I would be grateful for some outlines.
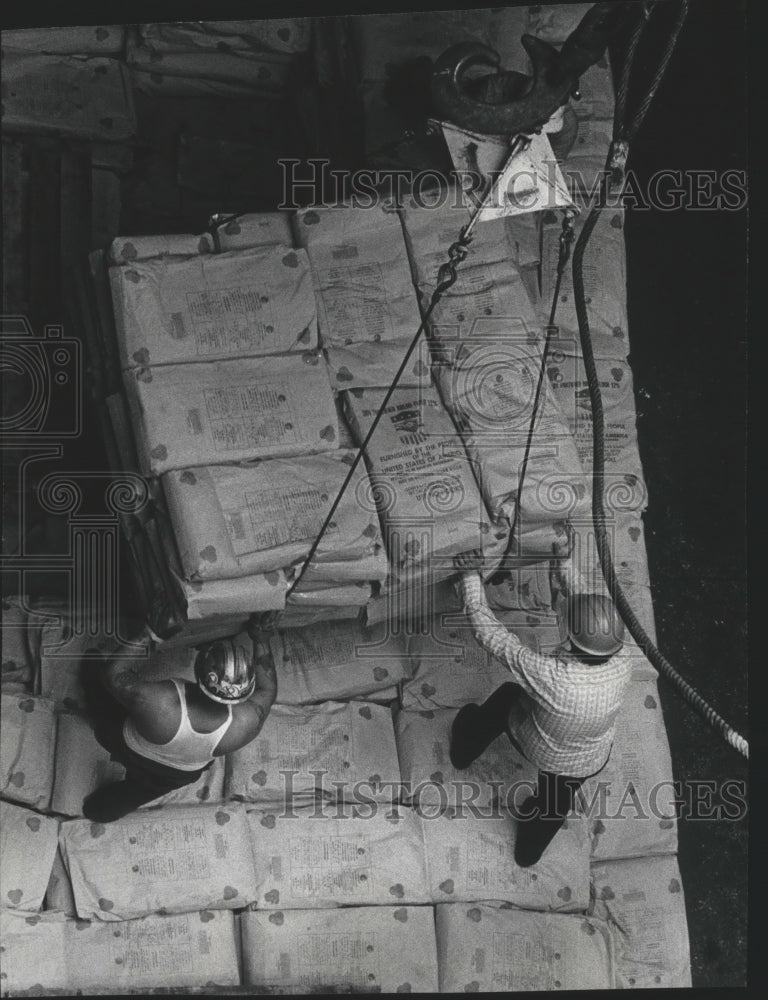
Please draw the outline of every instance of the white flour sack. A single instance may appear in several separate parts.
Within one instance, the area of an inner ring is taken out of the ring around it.
[[[277,704],[271,710],[258,736],[243,748],[227,757],[226,796],[251,802],[275,802],[312,798],[317,794],[329,798],[356,798],[361,796],[388,801],[392,793],[382,786],[383,782],[399,782],[400,772],[392,718],[389,709],[380,705],[343,702],[326,702],[318,705],[302,707]]]
[[[215,637],[231,635],[242,630],[246,624],[244,620],[254,612],[284,609],[287,584],[283,571],[270,571],[266,573],[220,580],[190,581],[178,580],[187,606],[188,621],[207,619],[207,627],[199,636],[199,642],[211,641]],[[216,629],[216,617],[221,618],[222,628]]]
[[[677,859],[674,855],[661,856],[593,864],[592,871],[595,901],[592,908],[595,916],[605,920],[614,943],[616,955],[616,988],[691,988],[689,943],[684,894]]]
[[[268,246],[214,254],[197,252],[194,256],[165,256],[133,261],[109,270],[121,363],[129,367],[307,351],[317,347],[317,328],[312,280],[306,253],[286,246]],[[125,240],[119,249],[123,257],[130,253]]]
[[[624,211],[619,207],[607,207],[600,213],[584,256],[583,275],[591,337],[606,341],[613,359],[626,359],[629,350],[626,295],[626,255],[624,235]],[[542,219],[542,298],[547,307],[551,304],[557,277],[557,266],[562,219],[554,212],[544,212]],[[566,266],[560,285],[556,321],[562,335],[579,341],[579,331],[572,280],[572,269]],[[580,136],[572,153],[574,174],[580,159],[586,155],[588,143],[597,139],[601,122],[579,121]],[[602,169],[610,139],[610,126],[596,151]],[[577,237],[583,225],[583,215],[575,224]]]
[[[275,660],[278,683],[277,702],[284,704],[300,704],[364,696],[387,689],[410,674],[402,635],[390,635],[385,623],[372,627],[364,627],[359,621],[326,621],[302,627],[278,629],[270,638],[270,648]]]
[[[0,800],[0,885],[3,906],[34,912],[39,911],[42,907],[57,852],[59,820],[37,814],[30,810]]]
[[[611,989],[614,985],[614,964],[613,943],[602,921],[581,916],[529,912],[513,909],[495,909],[479,902],[436,906],[436,914],[440,991],[452,993],[583,990]]]
[[[672,853],[677,850],[677,822],[671,757],[656,681],[649,679],[630,683],[617,719],[614,743],[608,762],[603,771],[585,782],[580,793],[584,810],[588,815],[592,841],[592,858],[598,860]]]
[[[169,470],[263,458],[330,451],[338,448],[338,426],[334,399],[325,362],[316,352],[293,355],[143,367],[123,373],[143,473],[158,475]]]
[[[187,234],[154,234],[139,236],[117,237],[113,240],[107,252],[107,258],[110,266],[130,265],[138,261],[146,261],[156,258],[184,258],[211,253],[206,234],[199,235]],[[110,272],[115,294],[119,294],[122,280],[115,272]],[[114,304],[115,310],[120,306],[119,298]]]
[[[213,466],[172,471],[163,476],[162,482],[182,565],[188,579],[220,579],[278,570],[305,558],[348,473],[354,454],[346,449],[327,454],[260,461],[245,466]],[[363,509],[356,497],[368,491],[366,467],[360,462],[312,559],[315,572],[321,574],[323,564],[354,563],[383,550],[377,513]],[[343,566],[336,566],[335,573],[343,572]]]
[[[648,503],[637,443],[635,399],[631,367],[623,358],[616,356],[616,341],[608,336],[595,334],[592,341],[603,409],[604,428],[605,484],[605,504],[608,514],[629,510],[642,511]],[[548,379],[572,433],[586,474],[585,482],[589,492],[591,488],[593,434],[593,417],[588,384],[578,337],[572,337],[564,332],[559,338],[552,340],[547,365]]]
[[[126,920],[160,911],[176,913],[203,909],[234,909],[242,907],[255,898],[255,874],[245,814],[241,805],[181,806],[160,810],[139,810],[115,822],[105,825],[81,819],[62,823],[60,841],[65,863],[71,878],[78,916],[106,921]]]
[[[347,988],[357,993],[379,992],[390,993],[435,993],[438,989],[434,913],[431,907],[378,906],[341,908],[334,910],[245,911],[240,918],[245,983],[271,992],[300,993],[345,992]]]
[[[245,249],[257,246],[280,245],[288,247],[293,246],[293,236],[291,227],[290,214],[286,212],[265,212],[248,214],[229,219],[214,227],[210,234],[205,234],[209,242],[210,249],[218,252]]]
[[[537,317],[519,268],[538,256],[537,235],[520,222],[524,216],[517,219],[500,219],[484,222],[477,229],[467,258],[458,268],[456,282],[444,292],[430,318],[430,332],[451,328],[454,336],[471,336],[478,323],[502,321],[514,335],[539,336]],[[423,308],[427,308],[436,284],[439,269],[448,259],[449,248],[471,216],[470,210],[460,205],[461,195],[453,188],[440,191],[436,205],[424,197],[420,206],[415,199],[407,199],[402,211],[408,254]]]
[[[420,323],[419,309],[406,254],[399,217],[393,207],[380,204],[368,209],[343,206],[322,209],[312,208],[298,211],[294,221],[299,245],[307,249],[317,292],[320,334],[323,345],[344,345],[366,341],[375,343],[412,337]]]
[[[478,490],[472,470],[454,425],[433,388],[395,390],[366,449],[370,478],[373,485],[372,495],[360,498],[364,505],[378,510],[388,548],[392,573],[408,580],[427,575],[433,581],[454,574],[453,555],[472,549],[482,549],[492,567],[502,553],[503,531],[495,536],[485,504]],[[384,390],[355,390],[344,393],[347,418],[358,445],[362,443],[384,398]]]
[[[573,438],[556,397],[544,374],[537,403],[537,394],[542,364],[541,344],[536,340],[516,335],[497,321],[476,327],[474,335],[458,338],[439,334],[440,363],[434,367],[434,375],[444,402],[460,429],[489,510],[496,520],[512,521],[517,507],[517,538],[524,539],[529,531],[587,511],[587,485]],[[516,551],[519,556],[537,555],[541,548],[534,552]],[[524,471],[522,495],[519,483]]]
[[[580,817],[571,815],[537,863],[529,868],[520,868],[513,859],[517,824],[505,807],[499,810],[481,809],[457,811],[424,801],[419,808],[427,857],[431,898],[434,903],[483,900],[509,904],[526,909],[572,912],[583,911],[590,903],[589,839],[586,822]],[[505,797],[515,809],[530,794],[533,779],[523,770],[509,784]]]
[[[56,722],[53,702],[46,698],[33,697],[5,694],[0,700],[0,795],[4,798],[40,809],[48,808],[53,787]]]
[[[321,908],[351,905],[404,905],[429,902],[427,863],[420,822],[412,809],[373,803],[368,805],[319,803],[313,807],[263,807],[248,813],[255,864],[258,877],[258,893],[254,909],[272,910]]]
[[[108,924],[80,919],[68,919],[58,913],[29,916],[0,910],[0,924],[5,952],[3,956],[3,993],[30,990],[31,995],[40,995],[41,988],[55,994],[71,994],[82,991],[109,995],[113,993],[133,994],[136,989],[199,987],[210,985],[237,986],[239,981],[234,915],[224,911],[203,910],[193,913],[159,916]]]

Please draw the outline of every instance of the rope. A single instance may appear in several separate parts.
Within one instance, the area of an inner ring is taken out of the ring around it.
[[[616,143],[625,145],[637,132],[645,118],[668,65],[688,11],[688,0],[682,0],[677,18],[649,88],[629,126],[623,126],[629,75],[644,22],[640,22],[633,32],[619,92],[623,94],[621,116],[614,122],[614,140],[601,181],[597,201],[592,206],[574,248],[572,265],[574,294],[582,353],[591,402],[593,419],[593,518],[598,552],[605,581],[620,613],[630,633],[649,660],[682,696],[689,705],[739,753],[748,758],[750,746],[677,671],[655,645],[638,620],[616,576],[605,526],[604,491],[605,456],[605,429],[601,390],[592,347],[583,276],[583,260],[585,251],[602,209],[608,189],[609,175],[616,166]]]

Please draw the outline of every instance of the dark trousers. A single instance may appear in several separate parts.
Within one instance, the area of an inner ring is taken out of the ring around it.
[[[123,780],[103,786],[88,796],[83,803],[83,816],[95,822],[107,823],[121,818],[140,806],[174,790],[196,781],[207,768],[190,771],[172,768],[139,755],[127,746],[123,734],[123,724],[129,714],[105,689],[100,676],[103,666],[93,661],[84,661],[81,665],[81,680],[96,739],[110,754],[112,759],[122,764],[126,770],[126,776]]]
[[[573,807],[577,791],[586,779],[593,776],[576,777],[539,769],[536,792],[527,797],[519,807],[518,823],[514,853],[516,863],[522,867],[529,867],[540,859]],[[463,707],[455,717],[451,732],[450,760],[457,769],[465,768],[478,758],[497,737],[505,732],[513,745],[525,759],[525,754],[508,729],[509,711],[524,691],[517,683],[508,682],[500,686],[482,705],[471,704]]]

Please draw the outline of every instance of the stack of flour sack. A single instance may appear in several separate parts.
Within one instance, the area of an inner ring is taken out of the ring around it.
[[[502,559],[517,508],[515,554],[527,563],[552,557],[552,543],[564,539],[563,521],[584,495],[584,477],[572,434],[545,379],[522,497],[517,490],[541,358],[541,330],[523,272],[526,242],[539,245],[534,223],[505,220],[484,224],[460,280],[428,328],[439,355],[431,357],[424,337],[410,356],[388,405],[299,585],[291,589],[418,327],[440,262],[469,213],[449,204],[442,210],[380,203],[369,208],[345,206],[239,217],[202,236],[119,237],[110,249],[110,277],[121,366],[143,474],[159,478],[167,505],[188,619],[241,620],[252,611],[285,610],[285,626],[364,616],[376,603],[434,586],[454,575],[453,556],[469,549],[482,549],[489,571]]]

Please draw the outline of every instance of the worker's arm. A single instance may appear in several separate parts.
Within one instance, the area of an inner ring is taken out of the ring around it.
[[[583,593],[587,593],[593,590],[584,576],[581,572],[577,562],[577,553],[574,544],[574,530],[568,523],[566,527],[567,532],[566,537],[561,541],[555,541],[552,546],[554,557],[550,565],[550,584],[553,596],[553,605],[557,610],[559,602],[566,601],[570,596]]]
[[[517,682],[531,694],[532,688],[528,675],[536,673],[540,657],[526,647],[516,635],[508,630],[497,618],[487,604],[483,583],[478,569],[480,553],[468,552],[455,557],[455,566],[462,571],[459,588],[464,611],[473,627],[473,633],[479,644],[508,667]]]
[[[134,639],[134,643],[143,642],[147,655],[123,656],[113,655],[107,663],[102,676],[104,685],[113,697],[130,712],[134,713],[142,710],[153,704],[157,691],[157,684],[145,679],[144,672],[149,661],[149,639],[142,635]]]
[[[269,645],[269,632],[274,629],[275,617],[260,615],[253,615],[248,624],[247,631],[253,645],[253,666],[257,685],[253,693],[244,705],[252,715],[252,738],[258,735],[269,713],[277,695],[277,681],[274,660]]]

